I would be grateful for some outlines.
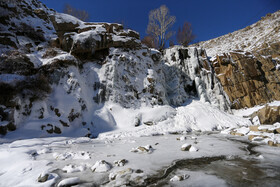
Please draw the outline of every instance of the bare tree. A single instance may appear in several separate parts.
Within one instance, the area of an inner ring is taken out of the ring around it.
[[[83,10],[77,9],[68,4],[65,4],[63,11],[63,13],[65,13],[73,16],[83,21],[89,21],[89,13],[87,11]]]
[[[149,16],[149,21],[146,33],[154,38],[157,38],[159,49],[163,49],[165,45],[166,40],[168,40],[173,34],[174,36],[174,32],[168,30],[172,27],[176,20],[176,17],[174,16],[170,16],[169,14],[169,10],[165,5],[161,5],[160,8],[153,10],[150,11]]]
[[[180,27],[179,27],[177,32],[176,37],[178,43],[184,46],[188,46],[190,42],[192,42],[195,38],[195,36],[192,31],[192,27],[190,23],[188,22],[186,22],[184,23],[182,28]]]
[[[151,48],[156,48],[157,50],[158,46],[158,41],[155,40],[157,39],[151,36],[146,36],[140,41],[148,47]]]

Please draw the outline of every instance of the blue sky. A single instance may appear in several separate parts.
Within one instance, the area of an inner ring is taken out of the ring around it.
[[[202,41],[217,37],[245,27],[257,21],[268,13],[272,13],[280,9],[280,0],[137,0],[58,0],[40,0],[50,8],[52,8],[59,12],[62,12],[64,5],[67,3],[79,9],[83,9],[89,12],[90,16],[90,21],[95,22],[119,22],[124,21],[125,25],[130,28],[139,32],[142,38],[146,35],[145,31],[148,23],[148,15],[150,10],[155,9],[164,4],[169,8],[170,14],[176,16],[176,22],[173,27],[174,31],[186,21],[190,22],[193,27],[193,31],[196,36],[195,42]]]

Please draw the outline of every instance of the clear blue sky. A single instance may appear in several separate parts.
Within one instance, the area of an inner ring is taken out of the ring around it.
[[[170,14],[176,16],[176,22],[173,27],[174,31],[186,21],[190,22],[193,26],[193,30],[196,36],[196,42],[211,39],[245,27],[257,21],[268,13],[272,13],[280,9],[280,0],[137,0],[59,0],[40,0],[50,8],[52,8],[59,12],[62,12],[64,5],[67,3],[78,9],[83,9],[89,12],[91,22],[117,22],[124,21],[125,25],[130,28],[139,32],[142,38],[146,35],[145,31],[148,23],[148,15],[150,10],[155,9],[164,4],[169,8]]]

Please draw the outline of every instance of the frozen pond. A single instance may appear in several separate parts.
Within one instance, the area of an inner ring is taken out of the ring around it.
[[[252,144],[243,137],[238,137],[216,133],[191,133],[189,134],[172,134],[142,137],[130,137],[114,139],[64,138],[48,138],[21,140],[0,145],[1,154],[0,159],[1,166],[0,171],[0,186],[65,186],[69,185],[82,186],[119,186],[123,185],[134,186],[277,186],[280,181],[280,149],[276,147],[270,147],[266,145],[258,145]],[[182,152],[183,147],[189,147]]]

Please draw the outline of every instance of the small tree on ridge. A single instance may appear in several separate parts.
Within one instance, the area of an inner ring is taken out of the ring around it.
[[[195,36],[192,31],[192,27],[190,23],[189,22],[185,22],[182,28],[180,27],[179,27],[177,32],[176,37],[178,43],[184,46],[188,46],[190,42],[192,42],[195,38]]]
[[[73,16],[83,21],[89,21],[89,13],[87,11],[83,10],[77,9],[68,4],[65,4],[63,11],[63,13],[65,13]]]

